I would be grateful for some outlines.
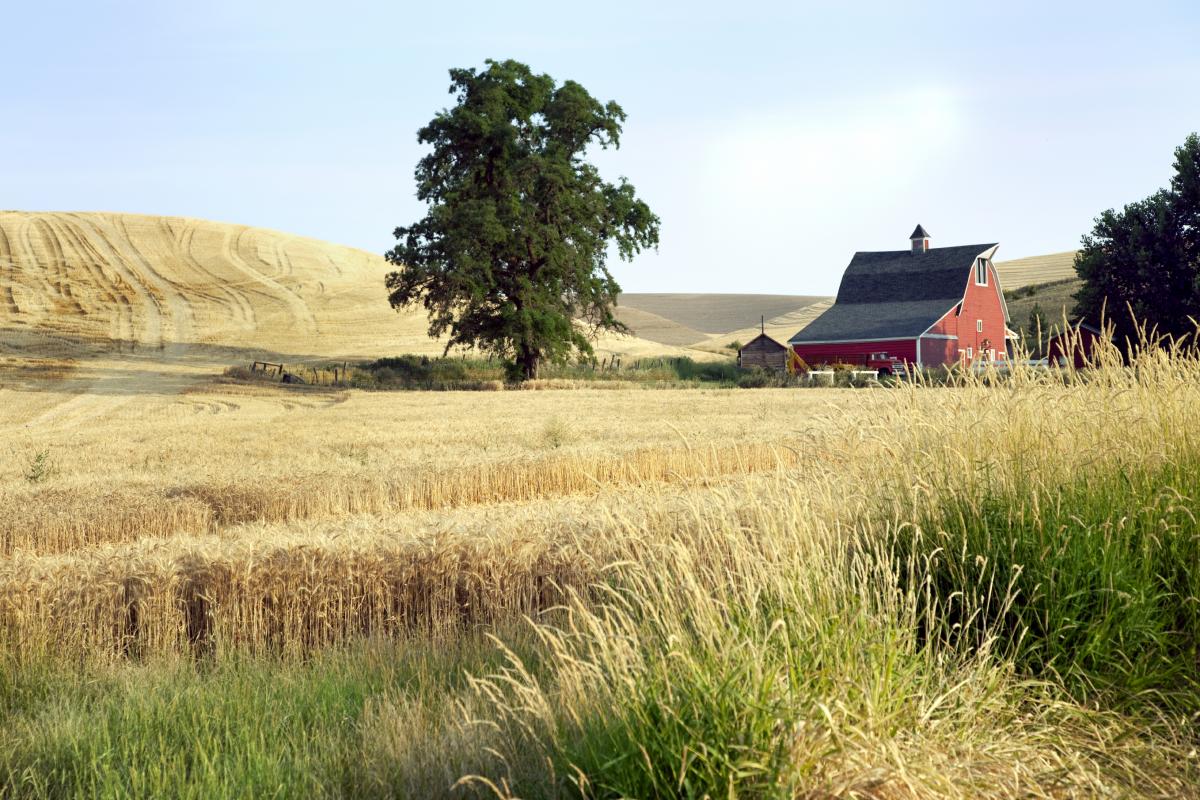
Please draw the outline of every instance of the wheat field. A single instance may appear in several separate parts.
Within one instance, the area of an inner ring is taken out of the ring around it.
[[[1092,370],[958,376],[950,385],[746,390],[573,381],[533,391],[379,391],[238,381],[223,372],[254,357],[349,358],[437,348],[377,300],[378,258],[250,228],[118,215],[0,214],[7,303],[0,348],[0,797],[616,797],[947,798],[1186,797],[1200,794],[1200,661],[1200,437],[1191,423],[1200,401],[1200,358],[1194,350],[1148,348],[1128,363],[1106,351]]]
[[[54,737],[83,736],[70,752],[91,752],[93,729],[154,737],[164,776],[188,751],[161,743],[163,718],[114,687],[147,680],[172,708],[176,690],[201,699],[261,672],[382,683],[352,704],[351,737],[323,744],[285,779],[212,740],[221,764],[206,781],[284,781],[285,794],[587,796],[705,795],[722,786],[739,796],[951,797],[1184,796],[1197,787],[1188,691],[1174,689],[1166,705],[1127,705],[1099,687],[1102,671],[1080,672],[1090,690],[1072,689],[1073,660],[1037,673],[992,604],[1021,604],[1018,576],[972,574],[970,589],[932,603],[939,585],[928,560],[904,562],[905,531],[942,529],[919,521],[948,507],[967,517],[992,497],[1063,497],[1077,476],[1195,474],[1200,444],[1187,421],[1200,399],[1200,361],[1169,352],[1079,376],[1023,372],[1004,382],[865,390],[584,389],[534,392],[371,392],[236,384],[180,367],[188,379],[172,384],[172,363],[130,354],[127,367],[156,377],[123,382],[139,389],[100,397],[83,361],[35,370],[13,358],[0,399],[5,440],[0,548],[0,647],[12,687],[49,668],[63,687],[89,674],[122,704],[91,711],[94,695],[64,718],[27,712],[9,693],[0,769],[11,794],[91,793],[98,773],[122,786],[137,775],[106,760],[117,740],[87,758],[50,748]],[[1180,558],[1194,559],[1196,530],[1172,520],[1198,510],[1185,482],[1151,485],[1147,515]],[[313,764],[334,757],[347,765],[352,788],[323,782]],[[929,633],[962,614],[981,621],[970,633]],[[436,659],[405,679],[378,668]]]

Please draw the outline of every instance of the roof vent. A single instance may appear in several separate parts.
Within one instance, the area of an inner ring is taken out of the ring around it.
[[[929,248],[930,235],[919,223],[914,230],[910,237],[911,245],[911,251],[914,255],[926,252]]]

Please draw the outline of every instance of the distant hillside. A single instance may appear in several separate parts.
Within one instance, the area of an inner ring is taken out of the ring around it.
[[[625,305],[618,305],[615,311],[616,317],[633,331],[639,338],[668,345],[684,347],[694,344],[706,338],[707,334],[653,313]]]
[[[760,317],[772,318],[794,311],[826,298],[817,296],[753,294],[651,293],[623,293],[619,299],[619,305],[645,312],[670,320],[706,335],[722,334],[758,324]]]
[[[715,337],[727,341],[742,335],[752,327],[758,331],[758,320],[764,317],[770,320],[800,313],[814,303],[829,299],[819,296],[805,295],[729,294],[693,294],[677,293],[655,294],[626,293],[619,296],[618,315],[642,337],[670,344],[700,345],[702,350],[715,351],[708,340]]]
[[[781,315],[768,319],[765,325],[765,333],[782,343],[786,343],[795,333],[799,332],[833,304],[833,298],[824,298],[815,302]],[[745,344],[760,333],[760,326],[753,325],[714,336],[695,346],[699,349],[714,352],[728,351],[731,343]]]
[[[428,338],[426,315],[420,308],[397,313],[388,305],[382,280],[392,268],[381,256],[352,248],[265,229],[186,218],[107,213],[7,212],[0,212],[0,343],[31,332],[101,342],[119,341],[164,348],[209,345],[315,356],[350,357],[400,353],[441,353],[442,343]],[[598,344],[599,351],[638,355],[682,353],[671,346],[632,337],[605,336]]]
[[[1054,325],[1062,322],[1064,316],[1070,316],[1074,301],[1073,294],[1079,290],[1082,281],[1075,278],[1062,281],[1057,281],[1044,284],[1027,286],[1016,290],[1006,290],[1006,300],[1012,325],[1016,330],[1027,329],[1030,315],[1035,306],[1040,307],[1043,317],[1049,325]]]
[[[1026,286],[1075,279],[1074,260],[1077,251],[1068,251],[1059,253],[995,262],[995,266],[999,274],[1002,286],[1006,290],[1013,290]]]

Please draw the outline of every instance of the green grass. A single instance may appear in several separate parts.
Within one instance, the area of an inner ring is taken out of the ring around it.
[[[998,636],[1011,647],[1013,657],[1032,676],[1060,681],[1076,700],[1132,707],[1151,706],[1170,713],[1200,714],[1200,460],[1190,458],[1153,469],[1134,467],[1076,475],[1063,486],[1027,485],[997,497],[981,487],[953,492],[938,505],[917,515],[918,537],[909,537],[912,551],[933,582],[940,636]]]
[[[209,666],[187,663],[80,667],[62,663],[4,664],[0,669],[0,797],[195,797],[293,797],[392,796],[390,765],[380,763],[364,733],[364,717],[375,703],[421,697],[426,711],[439,708],[452,717],[451,701],[464,685],[464,670],[486,670],[500,659],[492,644],[479,637],[455,643],[379,643],[317,654],[310,662],[284,662],[267,659],[237,659]],[[445,792],[453,777],[428,786],[430,791]]]
[[[363,388],[411,390],[469,390],[495,387],[506,379],[505,367],[500,362],[481,359],[431,358],[427,356],[404,355],[377,360],[359,365],[351,378],[351,384]],[[543,366],[540,372],[541,379],[580,381],[620,381],[653,384],[705,384],[725,386],[736,386],[740,376],[735,364],[727,361],[699,362],[687,357],[647,359],[622,359],[618,365],[607,359],[585,363]]]

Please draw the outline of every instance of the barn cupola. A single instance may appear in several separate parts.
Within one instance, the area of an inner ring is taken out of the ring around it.
[[[918,224],[910,237],[911,243],[911,253],[915,255],[926,252],[929,248],[930,236],[922,225]]]

